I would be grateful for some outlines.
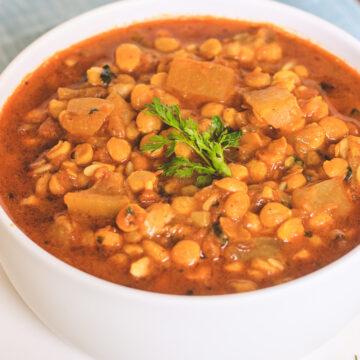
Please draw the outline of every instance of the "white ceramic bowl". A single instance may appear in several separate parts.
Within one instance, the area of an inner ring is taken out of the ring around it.
[[[360,248],[356,249],[336,262],[316,272],[286,284],[245,294],[205,297],[191,297],[164,295],[140,291],[113,284],[93,277],[67,265],[47,253],[26,237],[12,222],[4,211],[0,208],[0,254],[1,262],[12,283],[24,300],[45,324],[61,337],[66,339],[98,359],[156,359],[160,360],[209,359],[243,360],[262,359],[293,360],[314,349],[337,331],[360,310],[360,283],[356,277],[360,272]],[[0,108],[25,75],[38,67],[41,63],[55,52],[108,29],[165,14],[173,16],[184,15],[211,15],[273,23],[312,41],[338,55],[355,68],[360,69],[360,43],[343,31],[320,19],[293,8],[269,1],[223,0],[178,1],[160,0],[135,0],[116,3],[96,9],[65,23],[46,34],[27,48],[9,65],[0,77]]]

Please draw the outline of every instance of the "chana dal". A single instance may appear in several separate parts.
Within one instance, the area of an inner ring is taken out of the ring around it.
[[[335,57],[307,41],[298,38],[270,25],[211,18],[189,18],[154,21],[138,24],[99,35],[58,53],[26,78],[6,103],[1,114],[1,156],[2,160],[0,184],[2,204],[13,220],[33,241],[58,258],[84,271],[112,282],[135,288],[164,293],[195,295],[222,294],[254,290],[286,282],[321,268],[354,248],[359,242],[360,141],[360,75]]]

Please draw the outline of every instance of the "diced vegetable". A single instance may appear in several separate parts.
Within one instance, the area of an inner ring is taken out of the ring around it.
[[[302,208],[310,213],[323,211],[325,210],[334,208],[334,214],[340,217],[348,216],[352,208],[351,204],[346,192],[342,179],[338,178],[333,178],[333,179],[322,181],[314,185],[311,185],[295,190],[293,194],[293,204],[295,207]]]
[[[263,121],[267,124],[277,129],[282,129],[287,130],[293,123],[301,121],[302,113],[295,97],[291,92],[284,88],[273,86],[265,89],[246,92],[244,95],[245,99],[252,108],[255,115],[261,121]]]
[[[124,195],[109,195],[99,194],[93,193],[88,190],[78,192],[68,193],[64,196],[64,201],[67,206],[70,213],[94,217],[107,218],[114,218],[121,208],[123,206],[128,202],[128,198]]]
[[[135,118],[136,114],[128,102],[121,97],[115,90],[106,98],[114,105],[114,109],[111,113],[109,117],[108,128],[110,132],[113,136],[124,136],[125,131],[125,127]]]
[[[183,97],[194,102],[222,101],[227,99],[234,87],[234,71],[230,68],[209,62],[191,60],[191,59],[176,58],[172,61],[166,84],[169,90],[174,91]]]
[[[76,192],[67,193],[64,197],[64,201],[68,208],[68,211],[72,214],[83,216],[98,217],[103,219],[106,218],[112,218],[116,216],[119,211],[129,200],[123,191],[123,179],[121,174],[108,172],[92,187],[90,189]]]
[[[147,235],[152,236],[160,233],[164,231],[164,226],[170,222],[174,217],[175,215],[173,210],[169,204],[155,203],[148,208],[146,218],[144,224],[144,230]]]
[[[59,121],[62,127],[71,134],[77,136],[92,136],[100,129],[106,119],[114,109],[113,103],[107,100],[95,98],[77,98],[69,101],[66,111],[62,112],[59,117]]]

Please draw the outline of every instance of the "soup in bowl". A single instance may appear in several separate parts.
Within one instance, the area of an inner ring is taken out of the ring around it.
[[[280,351],[272,336],[266,340],[273,316],[282,318],[281,334],[290,314],[298,319],[311,304],[293,299],[305,289],[323,293],[296,331],[304,336],[307,322],[324,315],[318,312],[323,299],[336,290],[326,283],[340,280],[341,269],[325,269],[310,280],[232,297],[207,297],[191,300],[194,295],[214,295],[247,292],[285,283],[320,269],[352,250],[359,243],[358,204],[360,145],[359,127],[360,109],[360,74],[343,61],[309,41],[270,24],[261,15],[256,22],[204,16],[147,20],[91,37],[56,53],[25,78],[5,103],[1,113],[1,196],[3,208],[18,227],[39,246],[65,263],[103,280],[132,288],[167,294],[187,295],[178,298],[135,291],[105,283],[78,272],[72,280],[72,270],[28,243],[1,244],[7,253],[17,254],[10,246],[18,246],[28,253],[23,264],[17,264],[20,273],[34,261],[39,261],[37,273],[42,279],[48,270],[47,281],[34,280],[39,290],[50,281],[56,287],[58,277],[62,295],[72,300],[65,301],[66,317],[60,320],[53,312],[57,290],[51,296],[24,291],[25,298],[52,328],[97,356],[111,358],[125,355],[129,349],[113,350],[118,336],[107,338],[105,333],[136,325],[126,337],[134,342],[137,327],[142,318],[150,326],[160,310],[164,308],[163,320],[176,332],[181,332],[199,316],[199,322],[186,338],[198,331],[208,333],[196,342],[188,339],[179,357],[200,352],[200,346],[217,334],[207,329],[213,311],[221,316],[219,329],[226,331],[230,358],[252,353],[245,339],[254,338],[258,324],[267,323],[257,342],[265,342],[267,351],[288,357],[287,347]],[[239,351],[232,346],[232,322],[245,316],[244,310],[231,314],[245,303],[251,310],[239,330],[243,335]],[[71,309],[79,291],[78,281],[88,302],[73,320]],[[95,333],[99,320],[103,334],[98,341],[88,341]],[[97,307],[102,309],[106,325],[94,312]],[[314,341],[308,335],[297,344],[310,344]],[[169,339],[167,349],[174,348],[177,339]],[[163,324],[156,324],[158,334],[164,334]],[[352,289],[344,282],[342,296]],[[145,350],[137,350],[133,356],[140,359]],[[333,318],[334,325],[349,314]],[[222,347],[217,345],[215,351],[206,352],[215,356]],[[258,358],[264,351],[254,350],[253,357]],[[98,12],[105,14],[112,8],[106,7]],[[91,327],[81,334],[78,327]],[[141,332],[144,343],[151,339]],[[125,316],[126,322],[121,326],[117,323]],[[6,269],[11,255],[3,261]],[[244,334],[249,326],[253,335]],[[181,311],[174,315],[177,303]],[[178,328],[179,316],[184,316]],[[289,303],[284,310],[282,301]],[[350,303],[349,311],[357,305]]]

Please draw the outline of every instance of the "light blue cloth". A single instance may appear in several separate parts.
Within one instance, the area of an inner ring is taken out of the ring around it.
[[[281,0],[279,1],[314,14],[338,26],[359,39],[360,39],[360,2],[353,0]]]
[[[25,47],[35,39],[48,30],[62,22],[81,13],[91,9],[115,1],[113,0],[0,0],[0,71]],[[313,13],[339,26],[360,39],[360,7],[356,0],[282,0],[280,1]]]

